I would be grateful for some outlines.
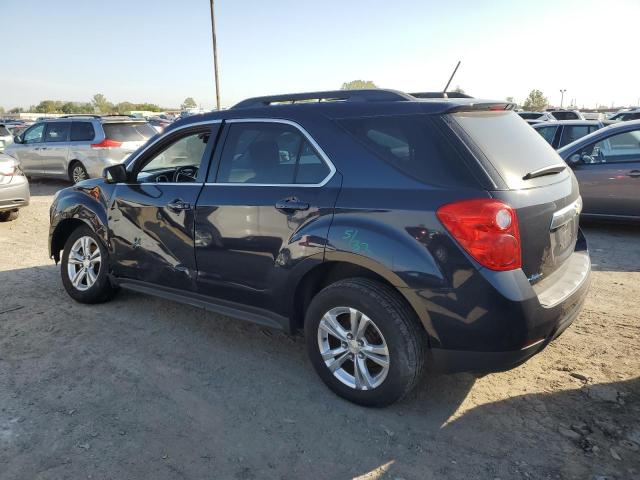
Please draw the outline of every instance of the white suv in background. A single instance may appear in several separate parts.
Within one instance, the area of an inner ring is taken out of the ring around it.
[[[25,175],[60,178],[67,178],[75,183],[93,177],[100,177],[104,168],[122,162],[135,150],[157,133],[145,120],[122,116],[110,116],[78,115],[45,120],[36,123],[17,137],[13,143],[5,148],[5,153],[19,160]]]

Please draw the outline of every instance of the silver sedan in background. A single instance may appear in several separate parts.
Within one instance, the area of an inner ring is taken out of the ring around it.
[[[7,221],[17,218],[19,209],[28,205],[30,200],[30,193],[28,181],[21,169],[18,161],[10,156],[0,153],[0,221]]]

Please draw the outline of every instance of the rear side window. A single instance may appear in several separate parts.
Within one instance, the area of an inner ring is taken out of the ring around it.
[[[292,184],[314,184],[321,183],[331,171],[313,147],[297,128],[287,124],[262,122],[231,123],[223,148],[217,182],[222,183]]]
[[[525,175],[548,166],[562,164],[563,162],[551,145],[527,124],[521,121],[515,113],[508,111],[470,111],[456,113],[449,115],[466,134],[469,138],[464,140],[470,142],[484,155],[506,184],[509,189],[527,188],[545,185],[559,181],[562,174],[544,176],[528,180],[522,180]]]
[[[93,126],[90,122],[73,122],[71,127],[70,140],[73,141],[90,141],[94,139],[95,133]]]
[[[591,132],[590,126],[582,125],[565,125],[563,129],[561,140],[559,147],[564,146],[586,135]]]
[[[435,185],[476,186],[477,182],[463,160],[460,153],[453,145],[454,140],[443,133],[442,126],[438,126],[435,119],[425,115],[398,115],[396,116],[380,116],[338,120],[339,124],[371,151],[403,173],[422,182]]]
[[[69,134],[70,124],[69,122],[58,122],[54,123],[49,123],[47,126],[45,136],[45,142],[64,142],[68,141]]]
[[[157,133],[154,128],[147,123],[139,123],[130,122],[126,123],[105,123],[102,125],[107,139],[122,142],[138,142],[145,141],[153,136]]]

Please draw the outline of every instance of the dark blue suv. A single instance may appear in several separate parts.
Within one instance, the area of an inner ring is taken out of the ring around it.
[[[290,332],[304,330],[310,359],[321,378],[339,395],[362,405],[385,405],[400,399],[417,383],[424,367],[442,371],[496,371],[514,367],[540,351],[578,316],[589,285],[590,263],[586,243],[577,225],[582,203],[574,175],[549,144],[512,111],[512,104],[471,99],[422,99],[393,90],[360,90],[287,95],[249,99],[228,110],[190,117],[172,125],[131,155],[124,164],[106,168],[103,179],[87,180],[58,193],[51,208],[50,253],[61,265],[62,282],[75,300],[89,304],[108,300],[121,287],[171,299]]]

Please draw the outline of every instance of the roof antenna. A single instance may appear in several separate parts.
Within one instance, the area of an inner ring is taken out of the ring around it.
[[[444,98],[448,98],[446,92],[450,85],[460,65],[461,61],[458,61],[458,62],[445,87],[442,93]]]

